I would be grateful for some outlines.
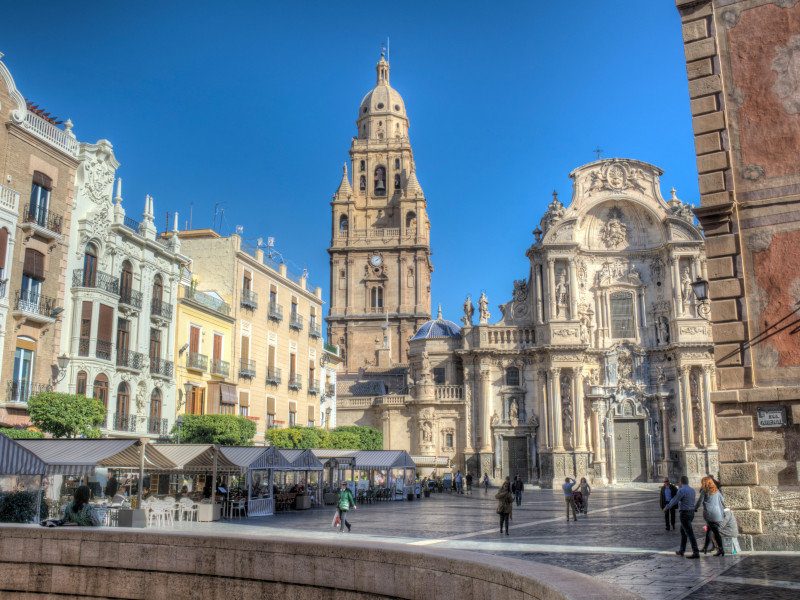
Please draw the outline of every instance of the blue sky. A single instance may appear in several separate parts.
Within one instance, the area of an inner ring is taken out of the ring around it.
[[[570,2],[409,2],[370,4],[346,2],[37,2],[36,11],[21,1],[4,6],[7,27],[0,38],[0,49],[21,93],[61,119],[71,118],[79,141],[111,140],[120,163],[125,211],[139,219],[147,193],[155,197],[156,223],[162,230],[166,212],[180,212],[181,229],[192,211],[194,228],[211,227],[216,203],[224,202],[223,235],[242,224],[245,240],[271,236],[293,270],[309,269],[311,283],[322,287],[327,301],[329,284],[330,200],[340,180],[361,99],[373,86],[381,42],[390,37],[391,84],[405,98],[418,177],[428,199],[434,267],[432,301],[443,305],[445,317],[458,322],[465,295],[487,291],[494,320],[501,316],[497,305],[510,299],[513,281],[529,274],[525,252],[554,189],[566,204],[571,195],[570,170],[593,160],[598,144],[606,156],[635,158],[661,166],[663,195],[674,185],[681,200],[699,204],[690,113],[679,16],[671,0],[576,1]]]

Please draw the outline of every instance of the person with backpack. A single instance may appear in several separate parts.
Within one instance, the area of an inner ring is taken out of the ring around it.
[[[522,493],[524,489],[524,485],[519,475],[517,474],[514,481],[511,486],[511,491],[513,492],[517,507],[521,505]]]
[[[338,499],[337,504],[340,515],[340,533],[344,533],[344,527],[346,527],[349,533],[351,529],[351,524],[346,519],[346,514],[350,508],[357,509],[354,498],[351,491],[347,488],[347,482],[343,481],[341,483],[341,489],[338,495]]]

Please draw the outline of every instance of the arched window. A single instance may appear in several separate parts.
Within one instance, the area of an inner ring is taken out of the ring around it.
[[[161,428],[162,423],[161,422],[162,400],[161,393],[158,388],[154,388],[151,394],[150,409],[148,428],[148,432],[154,434],[158,434],[162,433]]]
[[[347,216],[345,215],[341,215],[339,221],[339,230],[346,233],[348,230],[348,225],[349,225]]]
[[[508,367],[505,374],[506,384],[508,386],[519,386],[520,381],[519,374],[519,369],[515,367]]]
[[[372,288],[371,293],[371,308],[375,310],[376,309],[383,309],[383,288],[377,286]]]
[[[360,178],[360,180],[359,189],[362,191],[366,190],[366,178],[363,174]]]
[[[401,189],[401,178],[399,174],[394,175],[394,188],[396,191]]]
[[[101,400],[107,409],[108,404],[108,396],[109,382],[107,376],[100,372],[94,380],[93,393],[93,397]]]
[[[133,286],[133,272],[131,263],[127,260],[125,260],[122,265],[122,270],[120,282],[120,300],[126,304],[131,304],[131,294]]]
[[[0,228],[0,279],[6,279],[5,274],[6,265],[8,248],[9,234],[8,230],[5,228]]]
[[[152,310],[153,314],[162,315],[163,286],[163,284],[161,276],[157,274],[154,279],[152,301]]]
[[[116,411],[118,416],[125,415],[126,417],[129,413],[129,407],[130,398],[129,389],[127,383],[121,382],[118,387],[117,398],[117,409]]]
[[[633,294],[626,292],[617,292],[610,295],[611,331],[612,338],[631,338],[635,337],[634,311],[634,299]]]
[[[386,169],[382,166],[377,166],[374,172],[374,191],[375,195],[386,195]]]
[[[79,371],[77,375],[76,384],[76,394],[81,395],[86,395],[87,380],[88,377],[86,371]]]
[[[415,213],[412,211],[407,213],[406,218],[406,228],[408,229],[412,228],[416,228],[416,217]]]
[[[95,287],[96,283],[97,267],[97,248],[92,244],[87,244],[84,256],[83,281],[82,287]]]
[[[365,160],[361,160],[360,162],[360,166],[359,170],[360,172],[364,172],[366,167],[365,162]]]

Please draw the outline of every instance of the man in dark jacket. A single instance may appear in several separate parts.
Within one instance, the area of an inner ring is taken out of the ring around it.
[[[660,508],[663,510],[675,496],[678,491],[677,487],[671,484],[668,478],[665,477],[663,481],[664,485],[660,489]],[[670,531],[670,523],[673,530],[675,529],[675,523],[676,507],[674,507],[664,513],[666,526],[666,530]]]
[[[521,506],[522,493],[524,489],[524,485],[519,475],[516,475],[514,482],[512,483],[511,490],[513,492],[514,496],[517,506]]]
[[[119,484],[115,474],[112,474],[111,478],[107,482],[106,486],[105,495],[108,498],[113,498],[116,494],[119,488]]]

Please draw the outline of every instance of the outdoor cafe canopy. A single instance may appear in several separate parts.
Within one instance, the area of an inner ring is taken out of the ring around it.
[[[0,433],[0,476],[5,475],[44,475],[48,466],[36,455],[19,444],[14,440]]]
[[[416,464],[406,451],[398,451],[382,450],[378,451],[358,450],[339,450],[315,449],[313,451],[317,458],[327,462],[332,460],[339,461],[348,460],[348,465],[356,470],[378,470],[401,469],[416,469]]]
[[[277,470],[304,471],[320,471],[324,469],[323,465],[311,449],[277,449],[277,451],[288,463],[288,467],[273,467]]]

